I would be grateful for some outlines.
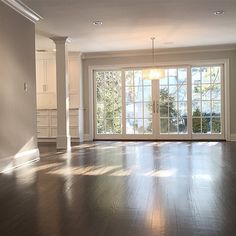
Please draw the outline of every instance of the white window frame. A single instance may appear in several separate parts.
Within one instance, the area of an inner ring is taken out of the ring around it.
[[[229,69],[229,59],[221,59],[217,60],[210,60],[186,61],[166,63],[160,63],[155,65],[155,67],[188,67],[188,78],[192,77],[191,76],[191,67],[200,66],[210,66],[223,65],[223,67],[221,79],[223,80],[222,87],[222,105],[223,111],[221,116],[223,120],[222,125],[222,137],[220,138],[218,134],[202,135],[192,135],[191,121],[188,125],[188,135],[181,138],[182,134],[170,135],[172,134],[165,135],[161,135],[158,139],[154,137],[149,139],[151,140],[155,139],[156,140],[193,140],[217,140],[219,139],[230,141],[230,92]],[[96,66],[89,66],[88,68],[89,76],[88,80],[89,84],[89,106],[88,110],[89,114],[89,140],[100,139],[108,139],[107,135],[97,137],[95,134],[95,123],[94,108],[96,108],[96,104],[94,104],[94,98],[95,94],[94,87],[94,71],[101,70],[113,70],[136,69],[140,69],[154,65],[148,64],[141,63],[143,64],[130,64],[118,65]],[[141,140],[146,139],[141,135],[133,135],[129,136],[125,135],[120,135],[120,138],[116,135],[109,135],[109,139],[121,139],[128,140],[132,139],[137,140]],[[188,99],[192,94],[192,84],[188,82]],[[192,118],[192,104],[188,101],[188,111]],[[188,120],[191,118],[188,116]]]

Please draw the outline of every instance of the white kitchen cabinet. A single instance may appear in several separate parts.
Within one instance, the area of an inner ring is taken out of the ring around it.
[[[37,111],[37,132],[39,140],[42,139],[49,139],[56,138],[57,136],[57,111],[54,109],[41,109]],[[79,109],[71,109],[69,110],[70,128],[70,136],[73,138],[79,138]]]

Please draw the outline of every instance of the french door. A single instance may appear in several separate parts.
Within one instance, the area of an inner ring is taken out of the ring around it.
[[[163,68],[165,76],[159,80],[143,80],[143,69],[102,70],[94,71],[94,135],[95,139],[190,139],[224,139],[224,120],[223,75],[222,77],[223,66],[219,65],[209,65],[207,66],[187,66]]]

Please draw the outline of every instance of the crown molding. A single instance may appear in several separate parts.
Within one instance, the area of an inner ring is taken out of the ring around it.
[[[25,4],[19,0],[0,0],[14,10],[22,15],[34,23],[36,23],[41,20],[43,19],[40,15],[35,12]]]
[[[208,52],[232,51],[236,50],[236,44],[227,44],[225,45],[221,45],[201,46],[191,47],[177,48],[161,49],[155,50],[155,54],[158,55],[179,54],[195,53]],[[150,49],[146,49],[144,50],[120,51],[100,52],[94,52],[82,53],[82,59],[89,59],[104,58],[125,57],[146,56],[150,56],[152,52],[151,51]]]

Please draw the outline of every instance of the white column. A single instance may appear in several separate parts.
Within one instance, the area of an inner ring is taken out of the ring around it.
[[[52,37],[54,38],[50,38],[55,42],[56,46],[56,72],[57,94],[57,149],[70,149],[71,145],[70,133],[69,128],[69,94],[68,85],[69,81],[68,74],[68,54],[67,47],[68,37]]]

